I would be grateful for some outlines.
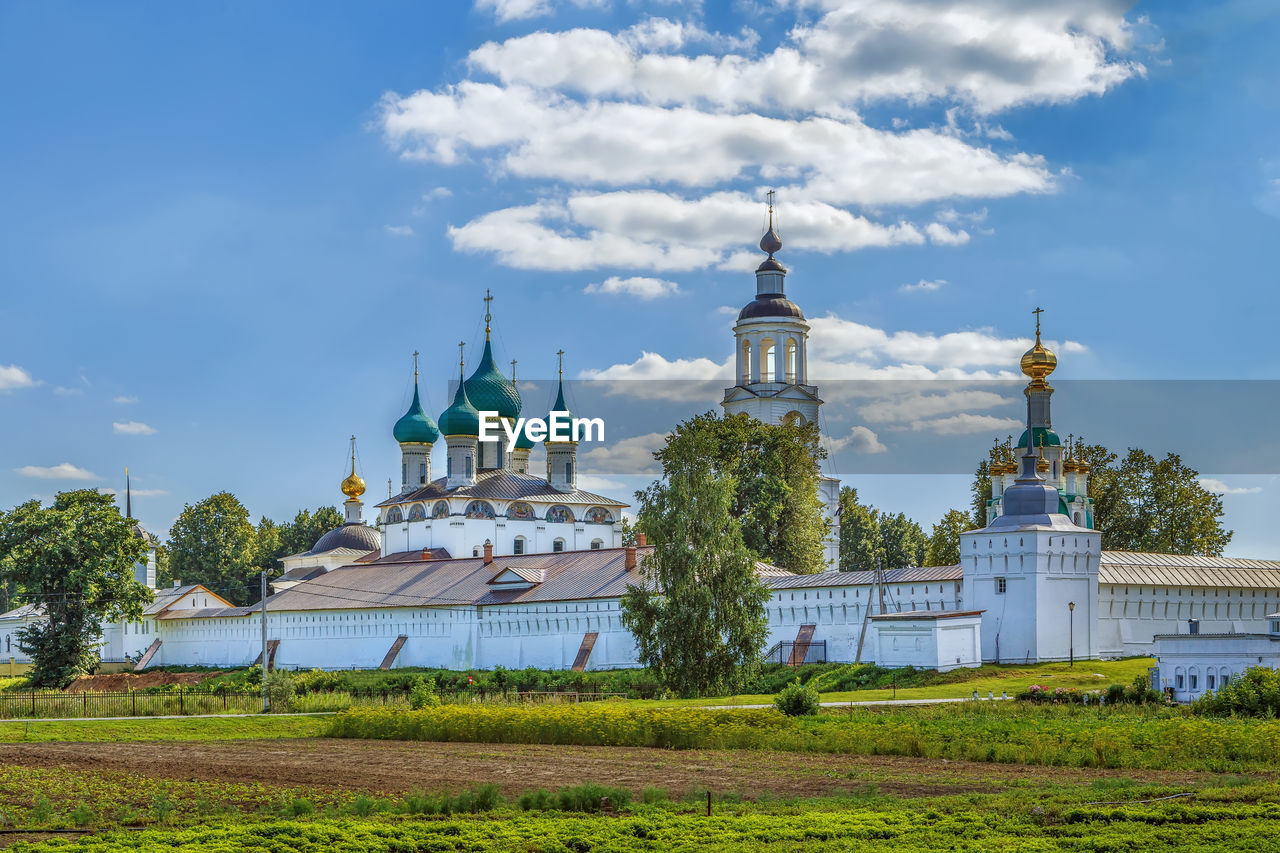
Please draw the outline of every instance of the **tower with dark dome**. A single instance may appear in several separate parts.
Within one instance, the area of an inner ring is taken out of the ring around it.
[[[509,426],[513,426],[522,409],[522,401],[513,381],[504,376],[497,367],[494,359],[491,338],[491,326],[492,316],[489,309],[493,296],[486,290],[485,343],[479,364],[471,376],[465,380],[466,394],[471,403],[478,412],[496,412],[498,417]],[[511,467],[512,448],[504,430],[498,430],[498,440],[479,442],[477,457],[477,468],[482,471]]]
[[[465,348],[465,342],[460,342],[459,381],[452,404],[440,415],[439,428],[446,440],[447,453],[446,489],[476,484],[476,464],[479,430],[479,412],[469,399],[466,386],[464,364],[461,354]]]
[[[807,364],[807,339],[810,328],[800,307],[787,296],[785,289],[786,268],[775,258],[783,244],[775,226],[773,194],[769,191],[768,229],[758,244],[767,256],[756,269],[756,296],[741,309],[733,329],[735,338],[736,385],[725,390],[721,404],[726,415],[744,413],[765,423],[817,422],[822,401],[816,386],[809,383]],[[819,483],[819,497],[830,525],[824,545],[825,559],[829,566],[835,566],[839,559],[839,480],[824,476]]]
[[[722,406],[727,414],[746,413],[768,424],[795,420],[816,422],[821,401],[816,387],[808,384],[807,365],[807,337],[810,328],[800,307],[788,298],[785,291],[786,269],[774,256],[783,246],[774,224],[774,211],[770,192],[769,225],[758,246],[768,255],[756,270],[756,296],[739,311],[734,329],[736,352],[736,384],[725,391]]]

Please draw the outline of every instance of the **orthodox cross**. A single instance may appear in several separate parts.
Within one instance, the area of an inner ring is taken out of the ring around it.
[[[517,360],[513,358],[511,362],[512,374],[511,373],[513,385],[516,380],[516,368]]]
[[[485,329],[487,338],[490,331],[491,313],[490,311],[493,298],[489,289],[486,289],[486,296],[483,298],[486,303],[486,312],[485,317],[486,327]]]
[[[1031,312],[1036,315],[1036,334],[1038,339],[1040,335],[1040,316],[1043,312],[1043,308],[1038,307]]]
[[[414,367],[414,373],[415,385],[417,381],[419,374],[418,360],[419,356],[419,352],[415,350],[413,353]]]
[[[562,349],[557,352],[558,360],[558,371],[559,377],[562,381],[563,375],[563,356],[566,352]]]

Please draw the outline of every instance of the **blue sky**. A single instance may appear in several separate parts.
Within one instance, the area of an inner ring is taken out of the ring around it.
[[[1007,377],[1031,330],[1030,309],[1040,304],[1066,379],[1274,379],[1280,372],[1273,335],[1280,253],[1280,98],[1274,54],[1280,23],[1268,2],[1142,4],[928,0],[651,3],[628,0],[490,0],[468,3],[303,4],[0,4],[0,193],[0,413],[0,506],[82,485],[120,488],[126,464],[134,474],[136,515],[163,532],[185,503],[228,488],[256,514],[290,518],[299,507],[337,502],[348,434],[358,435],[361,467],[375,497],[399,468],[389,428],[409,401],[411,351],[421,350],[427,409],[443,409],[460,339],[473,361],[483,337],[483,290],[493,289],[497,355],[531,380],[552,377],[559,348],[573,377],[716,380],[732,348],[730,308],[749,300],[765,189],[777,186],[789,292],[813,321],[812,379]],[[903,428],[952,441],[961,414],[984,442],[1008,419],[957,402],[896,424],[832,420],[839,474],[874,501],[929,522],[968,497],[964,476],[858,476],[860,453],[894,453]],[[1204,471],[1225,484],[1233,554],[1280,557],[1273,518],[1280,495],[1273,476]],[[642,478],[642,442],[621,423],[612,435],[636,439],[621,452],[596,454],[595,485],[623,496]],[[1154,452],[1195,449],[1163,446],[1159,432],[1129,440]],[[1223,438],[1240,438],[1240,412],[1224,413]],[[1061,403],[1054,422],[1069,432],[1072,412]]]

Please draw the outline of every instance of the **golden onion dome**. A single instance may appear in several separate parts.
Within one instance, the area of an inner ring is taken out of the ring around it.
[[[1064,461],[1063,470],[1069,473],[1079,471],[1080,467],[1080,463],[1074,458],[1068,458]]]
[[[1042,457],[1037,460],[1036,467],[1037,471],[1041,473],[1049,472],[1049,463]]]
[[[364,480],[353,469],[351,474],[343,480],[340,486],[342,492],[350,499],[358,499],[366,490],[366,485]]]
[[[1022,372],[1034,381],[1041,381],[1056,369],[1057,363],[1056,355],[1042,344],[1040,337],[1039,310],[1037,308],[1036,338],[1033,347],[1023,354],[1020,364]]]

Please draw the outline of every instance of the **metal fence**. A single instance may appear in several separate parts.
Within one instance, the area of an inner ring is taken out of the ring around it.
[[[763,659],[765,663],[773,663],[797,666],[804,664],[827,663],[827,655],[826,640],[805,642],[780,642],[768,651]]]
[[[0,719],[24,719],[169,716],[209,714],[243,714],[260,712],[263,698],[258,691],[213,691],[184,688],[165,692],[136,691],[0,693]],[[410,690],[398,688],[371,688],[346,691],[316,692],[294,696],[289,703],[290,709],[301,711],[327,711],[356,706],[391,705],[408,706]],[[535,704],[576,703],[627,698],[625,693],[488,691],[478,690],[438,693],[444,704],[505,703]]]

